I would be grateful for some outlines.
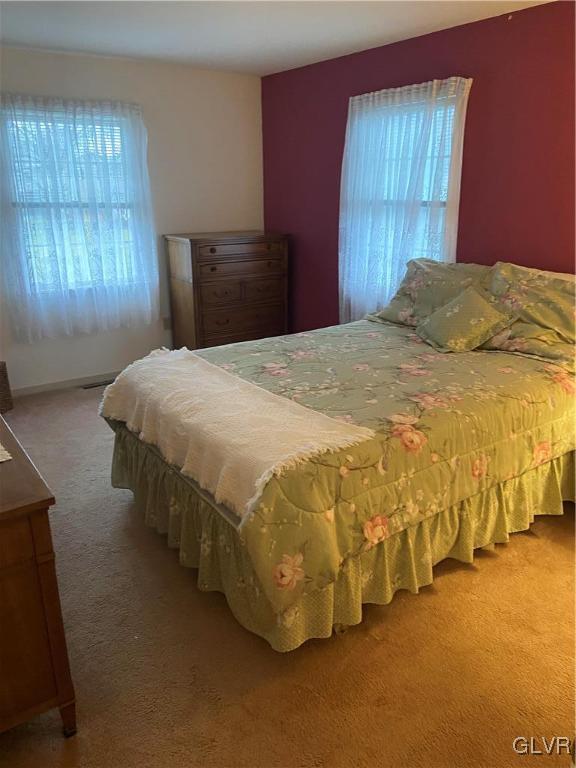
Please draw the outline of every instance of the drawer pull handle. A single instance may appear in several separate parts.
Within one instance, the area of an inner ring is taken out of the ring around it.
[[[212,266],[211,268],[210,266],[210,270],[211,272],[215,272],[217,271],[217,267],[216,266]]]
[[[215,247],[211,247],[210,249],[210,253],[213,254],[217,253],[216,252],[216,248]]]
[[[223,298],[227,296],[228,294],[228,290],[224,289],[225,290],[217,291],[213,291],[213,296],[217,298]]]
[[[216,325],[228,325],[231,319],[227,318],[223,320],[216,320]]]
[[[267,244],[267,250],[270,251],[271,249],[271,244],[269,244],[271,243]]]

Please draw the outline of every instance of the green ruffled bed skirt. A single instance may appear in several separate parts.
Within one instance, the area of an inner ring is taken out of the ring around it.
[[[276,614],[260,587],[249,558],[233,525],[217,512],[202,492],[163,460],[155,449],[142,443],[124,427],[117,425],[112,474],[113,487],[132,489],[137,507],[143,512],[146,524],[167,535],[169,546],[178,549],[181,565],[198,569],[198,587],[205,591],[220,591],[224,594],[235,617],[244,627],[266,639],[276,651],[291,651],[310,638],[330,637],[334,626],[359,624],[362,619],[362,604],[369,603],[383,605],[389,603],[397,590],[406,589],[414,593],[433,582],[433,565],[448,557],[467,563],[472,562],[475,549],[509,541],[509,533],[528,529],[536,515],[558,515],[563,513],[563,500],[575,500],[575,453],[567,454],[461,502],[393,536],[359,556],[345,561],[337,581],[323,589],[305,595],[281,614]]]

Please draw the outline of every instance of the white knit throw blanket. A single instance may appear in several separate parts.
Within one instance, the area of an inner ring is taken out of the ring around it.
[[[255,507],[269,478],[327,451],[337,451],[375,437],[373,430],[340,422],[285,398],[271,393],[212,364],[186,349],[176,351],[157,350],[126,368],[105,391],[100,411],[102,416],[121,421],[143,441],[155,445],[167,461],[195,480],[201,487],[243,519]]]

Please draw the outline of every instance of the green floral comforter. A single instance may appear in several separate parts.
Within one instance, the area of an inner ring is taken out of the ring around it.
[[[266,389],[335,418],[373,428],[377,437],[351,449],[322,456],[269,481],[255,514],[242,525],[238,534],[250,557],[262,588],[279,614],[306,593],[320,589],[336,579],[346,560],[374,547],[382,541],[456,503],[574,449],[574,379],[563,369],[542,361],[503,351],[478,351],[454,354],[435,352],[408,327],[366,320],[321,330],[203,350],[198,353],[206,359]]]

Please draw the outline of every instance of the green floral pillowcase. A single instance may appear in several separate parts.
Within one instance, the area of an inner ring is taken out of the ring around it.
[[[493,268],[490,284],[490,292],[500,309],[507,308],[515,312],[517,320],[481,345],[483,349],[503,351],[527,355],[554,362],[569,369],[575,368],[575,279],[573,275],[547,272],[523,267],[509,263],[498,262]]]
[[[387,306],[375,314],[370,316],[371,320],[383,320],[405,325],[416,326],[436,310],[460,294],[463,289],[471,285],[481,286],[489,282],[490,268],[482,265],[462,263],[443,263],[428,259],[414,259],[408,262],[406,274],[396,294]]]
[[[508,326],[481,345],[481,349],[496,351],[501,351],[525,355],[548,361],[552,361],[565,368],[572,370],[576,367],[576,352],[575,345],[564,340],[556,331],[518,320]]]
[[[572,343],[576,340],[575,325],[575,302],[576,280],[574,276],[548,272],[520,266],[511,263],[499,262],[492,269],[489,290],[499,303],[513,311],[521,322],[528,327],[554,331],[564,342]]]
[[[515,319],[512,314],[494,305],[488,296],[475,287],[469,286],[456,297],[426,318],[417,326],[416,331],[421,338],[440,351],[451,352],[461,352],[475,349],[511,325]]]

